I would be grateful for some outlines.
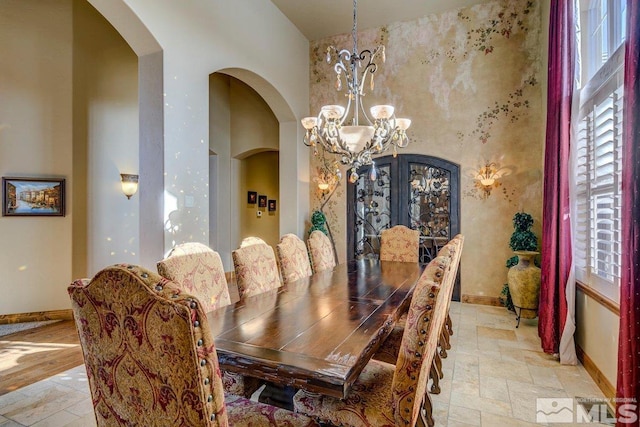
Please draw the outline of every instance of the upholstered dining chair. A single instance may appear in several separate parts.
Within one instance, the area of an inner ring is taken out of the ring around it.
[[[281,273],[282,279],[285,284],[311,275],[312,273],[309,257],[305,243],[297,236],[291,233],[283,235],[276,247],[276,254]]]
[[[239,248],[233,251],[232,254],[237,285],[240,296],[242,298],[261,293],[281,286],[280,274],[278,269],[274,252],[272,247],[264,243],[256,243],[251,245]]]
[[[442,273],[441,269],[430,269],[423,272],[414,291],[407,317],[407,321],[396,366],[372,359],[352,386],[348,396],[344,400],[300,390],[294,397],[294,408],[296,412],[306,414],[324,423],[337,426],[370,427],[414,426],[420,421],[432,426],[430,401],[426,389],[430,366],[437,347],[437,334],[434,334],[431,320],[438,309],[436,303],[441,288],[435,281],[434,273],[438,271]]]
[[[204,308],[197,298],[181,291],[175,283],[141,267],[130,265],[117,265],[103,269],[89,282],[79,280],[69,285],[68,290],[85,362],[97,426],[214,426],[245,425],[266,426],[287,425],[310,426],[318,424],[307,417],[233,395],[225,402],[217,355]]]
[[[250,246],[256,244],[266,244],[266,242],[262,239],[258,237],[252,236],[251,236],[244,238],[241,242],[240,247],[245,247]]]
[[[219,254],[204,244],[195,242],[182,243],[173,248],[165,259],[157,263],[157,270],[160,275],[176,283],[181,290],[195,296],[201,303],[205,312],[213,310],[231,303],[223,265]],[[243,376],[234,372],[223,371],[223,383],[225,392],[249,397],[263,384],[256,378]]]
[[[417,230],[413,230],[403,225],[397,225],[391,228],[381,231],[380,252],[380,261],[418,262],[419,258],[419,244],[420,232]]]
[[[380,346],[376,353],[372,357],[373,359],[392,364],[396,364],[401,344],[405,330],[406,322],[406,314],[398,321],[386,339]],[[449,257],[442,256],[438,256],[431,261],[425,268],[423,275],[428,275],[434,283],[441,285],[448,267],[451,261]]]
[[[169,253],[167,257],[157,263],[157,270],[160,275],[177,283],[183,291],[190,293],[198,298],[207,312],[231,303],[223,265],[219,254],[204,244],[195,242],[190,242],[176,245]]]
[[[307,241],[307,245],[310,257],[312,268],[314,272],[333,269],[336,264],[331,242],[328,237],[322,231],[314,230],[310,235]]]

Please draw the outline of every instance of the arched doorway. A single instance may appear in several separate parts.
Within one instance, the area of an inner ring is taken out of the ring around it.
[[[403,154],[396,157],[386,156],[375,159],[375,165],[364,166],[358,171],[359,179],[355,184],[348,186],[347,203],[347,222],[348,226],[347,247],[348,260],[363,258],[377,258],[379,254],[381,230],[400,224],[420,231],[420,262],[427,263],[436,256],[440,248],[454,236],[460,232],[460,171],[458,165],[443,159],[425,155]],[[459,277],[454,288],[453,299],[460,300]],[[375,180],[368,179],[372,166],[376,168],[377,176]]]

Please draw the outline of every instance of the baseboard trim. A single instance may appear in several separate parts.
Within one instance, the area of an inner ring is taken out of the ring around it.
[[[615,388],[604,375],[593,361],[584,351],[580,346],[576,344],[576,353],[579,360],[597,385],[606,397],[612,402],[613,402],[616,395],[616,390]]]
[[[57,310],[37,312],[23,313],[0,315],[0,324],[10,324],[41,321],[58,320],[72,320],[73,316],[71,308],[64,310]]]
[[[501,307],[503,306],[498,297],[487,296],[481,295],[462,295],[461,301],[464,303],[484,305]]]

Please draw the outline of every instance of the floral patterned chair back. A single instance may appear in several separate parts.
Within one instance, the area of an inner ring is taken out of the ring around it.
[[[274,252],[272,247],[263,243],[257,243],[251,245],[239,248],[232,252],[235,274],[239,293],[242,298],[261,293],[282,286]]]
[[[314,272],[333,269],[336,264],[331,242],[327,236],[322,231],[314,230],[310,235],[307,241],[307,244],[312,267]]]
[[[195,296],[203,305],[203,309],[207,312],[231,303],[223,265],[219,254],[202,243],[191,242],[178,245],[172,249],[167,258],[157,263],[157,270],[160,275],[177,283],[183,290]]]
[[[371,358],[395,365],[396,364],[402,341],[404,338],[407,319],[408,314],[404,314],[400,319],[392,331]],[[420,278],[419,283],[428,280],[439,286],[443,289],[443,281],[446,277],[446,272],[450,265],[451,260],[448,256],[440,255],[430,261],[425,268]],[[419,286],[417,283],[413,294],[414,295]],[[412,296],[412,303],[414,297]]]
[[[299,237],[294,234],[285,234],[281,239],[279,243],[276,247],[276,253],[281,272],[282,278],[285,284],[311,275],[312,273],[308,252],[304,242]]]
[[[156,274],[138,267],[121,265],[109,267],[99,272],[89,283],[78,281],[71,284],[68,289],[86,366],[96,419],[98,426],[139,425],[168,425],[227,426],[228,422],[218,361],[204,309],[192,296],[185,294],[173,283]]]
[[[400,346],[392,385],[393,405],[396,424],[415,426],[420,415],[421,404],[425,394],[432,362],[437,350],[440,333],[445,318],[446,296],[440,284],[444,279],[449,263],[449,259],[436,257],[430,264],[431,268],[426,268],[414,290]]]
[[[397,225],[391,228],[381,231],[380,254],[380,261],[418,262],[419,258],[419,241],[420,233],[418,230],[414,230],[402,225]]]
[[[249,236],[251,237],[249,237],[244,238],[241,242],[240,247],[242,248],[253,245],[258,244],[266,244],[266,242],[262,239],[258,237]]]

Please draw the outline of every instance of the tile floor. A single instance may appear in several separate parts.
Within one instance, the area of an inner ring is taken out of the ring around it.
[[[537,321],[523,320],[519,328],[515,330],[515,316],[502,308],[456,303],[452,303],[451,314],[454,325],[454,334],[451,338],[452,348],[443,363],[444,378],[440,382],[441,394],[432,396],[436,426],[464,427],[469,426],[494,427],[509,426],[518,427],[546,425],[536,422],[536,398],[571,398],[575,397],[604,399],[603,395],[582,366],[562,366],[552,356],[541,353],[537,333]],[[84,367],[80,366],[0,397],[0,427],[29,426],[70,426],[87,427],[95,424]],[[551,423],[551,427],[575,424]]]

